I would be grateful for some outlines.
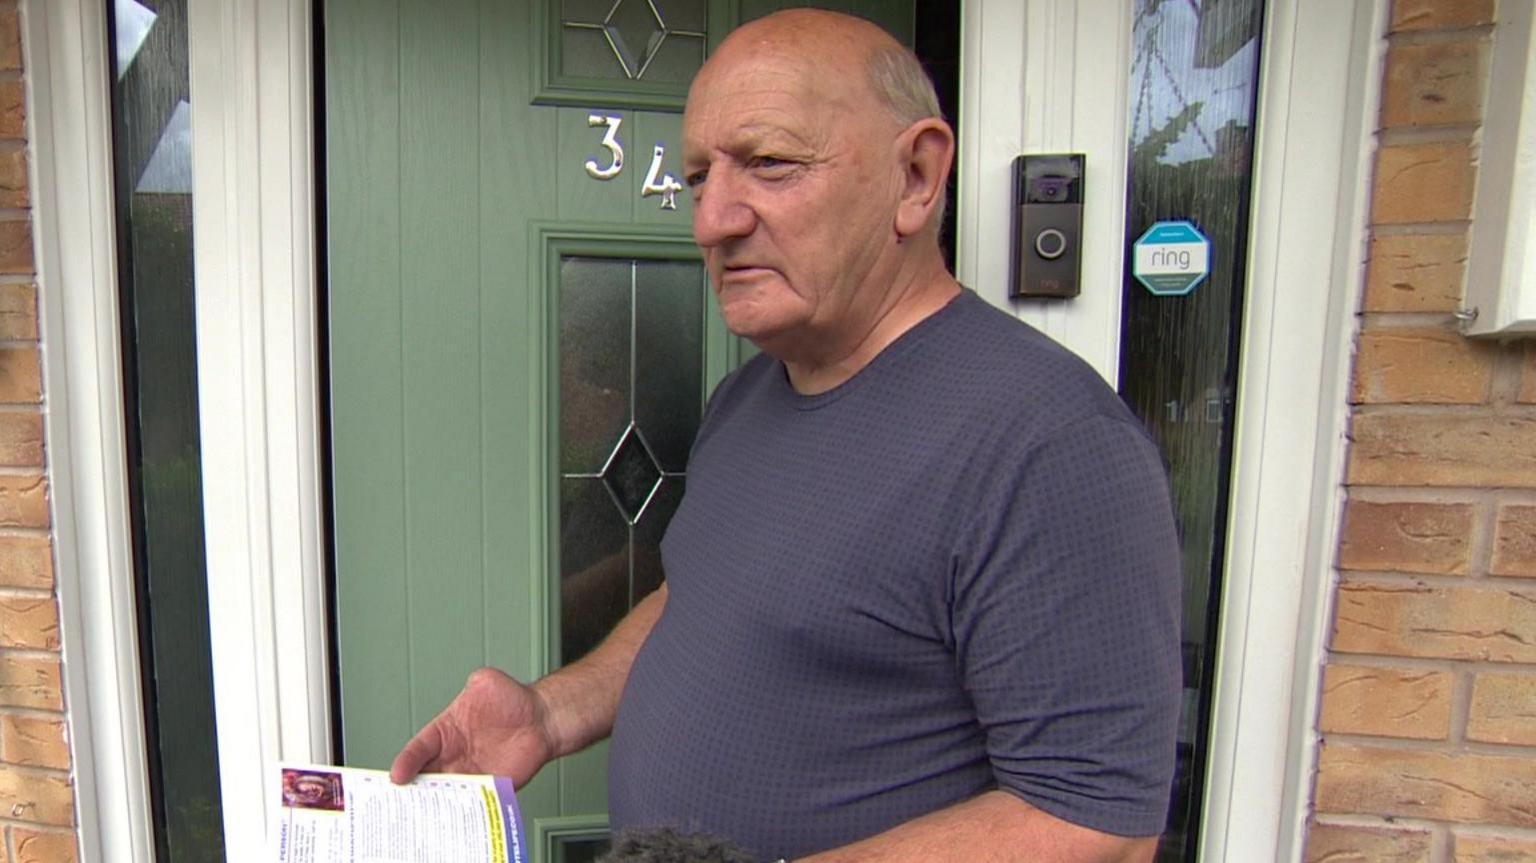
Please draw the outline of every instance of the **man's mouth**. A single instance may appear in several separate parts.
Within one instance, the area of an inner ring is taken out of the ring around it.
[[[752,278],[772,273],[772,268],[750,264],[733,264],[724,266],[721,271],[722,279],[743,279]]]

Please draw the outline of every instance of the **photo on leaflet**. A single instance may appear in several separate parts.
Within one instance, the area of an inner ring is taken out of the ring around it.
[[[282,804],[287,807],[336,811],[342,811],[346,808],[341,774],[326,772],[282,769]]]

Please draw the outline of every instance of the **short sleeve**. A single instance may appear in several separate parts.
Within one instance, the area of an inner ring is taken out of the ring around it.
[[[960,673],[976,708],[998,784],[1041,810],[1080,826],[1122,836],[1153,836],[1163,831],[1173,773],[1181,687],[1180,623],[1181,565],[1166,476],[1154,446],[1138,426],[1113,416],[1094,416],[1070,425],[1017,453],[1015,464],[998,468],[954,556],[951,621]]]

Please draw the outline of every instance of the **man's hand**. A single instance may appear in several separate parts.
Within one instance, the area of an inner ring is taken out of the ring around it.
[[[665,607],[668,590],[665,583],[639,602],[598,647],[583,658],[527,686],[494,669],[484,667],[472,673],[460,695],[405,745],[389,771],[393,782],[404,783],[423,771],[481,773],[510,777],[520,789],[550,760],[582,750],[610,733],[624,684],[635,656]]]
[[[420,772],[452,772],[492,774],[511,777],[516,787],[522,787],[559,751],[550,728],[548,708],[539,693],[495,669],[481,668],[471,674],[464,688],[454,701],[410,740],[395,759],[389,772],[394,783],[406,783]]]

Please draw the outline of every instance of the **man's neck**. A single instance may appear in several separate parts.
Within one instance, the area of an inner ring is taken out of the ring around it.
[[[792,387],[801,395],[815,395],[829,391],[850,380],[906,332],[944,307],[959,293],[961,287],[943,265],[942,258],[936,254],[918,272],[905,274],[896,280],[902,287],[892,291],[887,302],[876,314],[864,332],[849,343],[823,355],[782,355]]]

